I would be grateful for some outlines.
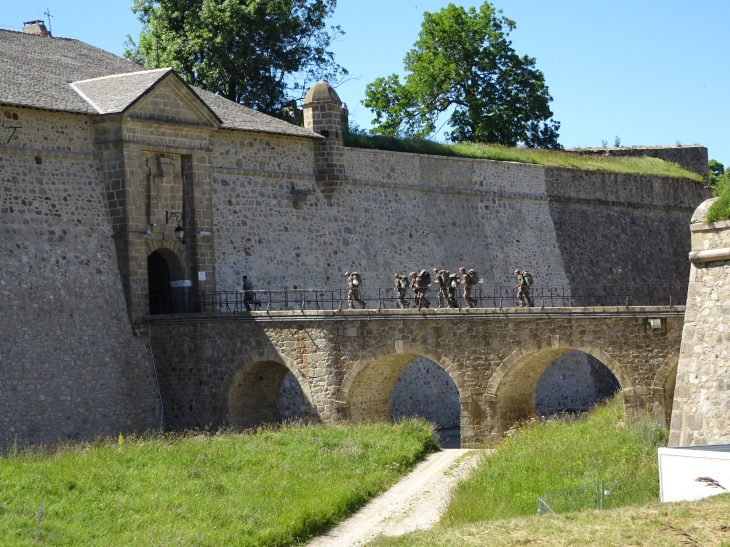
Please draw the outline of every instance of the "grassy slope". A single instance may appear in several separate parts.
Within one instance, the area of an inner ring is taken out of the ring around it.
[[[544,423],[532,422],[515,431],[513,435],[501,443],[473,476],[458,487],[443,520],[445,524],[457,524],[495,518],[506,518],[536,513],[536,497],[594,481],[604,480],[612,493],[606,497],[606,504],[613,506],[649,502],[658,498],[657,447],[666,440],[666,430],[649,424],[637,423],[626,424],[623,420],[623,400],[620,394],[607,404],[597,407],[584,419],[576,421],[557,420]]]
[[[644,504],[658,499],[657,447],[666,441],[666,430],[644,422],[623,422],[623,397],[619,394],[615,399],[593,410],[584,420],[572,421],[531,422],[517,429],[489,456],[485,458],[474,474],[457,488],[437,530],[420,536],[415,535],[412,543],[407,540],[377,543],[377,545],[419,545],[442,544],[424,540],[430,533],[451,537],[466,524],[477,523],[471,528],[488,530],[497,525],[491,521],[535,514],[537,497],[602,479],[611,492],[605,499],[605,507]]]
[[[510,148],[498,145],[462,144],[445,144],[424,140],[414,140],[385,137],[349,134],[344,136],[344,144],[349,147],[446,156],[484,159],[583,169],[676,177],[704,181],[703,177],[680,167],[676,164],[650,157],[625,157],[586,155],[561,151],[520,148]]]
[[[436,447],[430,426],[422,422],[403,422],[398,425],[383,424],[352,427],[293,427],[250,435],[229,434],[137,439],[119,444],[105,443],[63,448],[52,454],[26,453],[0,459],[0,545],[126,545],[263,546],[284,545],[310,537],[346,516],[410,469],[420,456]]]
[[[367,547],[449,547],[464,546],[515,547],[527,545],[545,547],[592,546],[629,546],[680,547],[684,545],[703,547],[730,547],[730,495],[722,495],[691,503],[661,504],[656,502],[639,507],[631,507],[602,511],[592,511],[545,517],[534,516],[475,523],[446,528],[439,528],[398,538],[378,538]],[[687,533],[700,544],[680,543],[688,538],[664,529],[668,524]]]

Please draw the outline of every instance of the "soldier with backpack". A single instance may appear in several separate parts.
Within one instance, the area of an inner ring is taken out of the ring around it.
[[[412,280],[412,287],[414,291],[416,301],[419,310],[423,307],[430,308],[430,303],[426,296],[429,286],[431,282],[430,273],[423,269],[420,273],[411,272],[410,276]]]
[[[410,303],[405,300],[405,296],[407,293],[410,284],[407,277],[398,275],[398,273],[394,274],[395,281],[395,285],[394,290],[398,292],[398,304],[399,308],[404,309],[409,307]]]
[[[530,307],[534,307],[534,303],[530,295],[530,287],[533,283],[533,279],[531,275],[528,271],[521,271],[518,269],[514,271],[514,275],[517,276],[517,284],[514,288],[518,289],[517,296],[520,303],[518,307],[522,307],[526,304]]]
[[[437,268],[433,268],[433,273],[439,288],[438,295],[438,308],[445,308],[444,303],[448,301],[450,306],[450,300],[447,294],[447,290],[449,283],[449,272],[445,270],[440,270],[440,272]]]
[[[448,288],[447,286],[448,294],[448,302],[450,308],[457,308],[458,306],[456,295],[457,290],[459,282],[459,278],[458,274],[450,274],[448,278]]]
[[[459,269],[461,276],[460,283],[464,284],[463,291],[464,298],[469,308],[474,308],[477,301],[471,297],[472,287],[478,283],[478,274],[476,270],[470,269],[467,273],[466,269],[463,267]]]
[[[344,276],[348,278],[348,285],[347,289],[348,293],[348,309],[354,309],[354,305],[353,302],[357,302],[363,308],[367,307],[365,301],[361,300],[359,296],[359,292],[362,287],[362,280],[360,274],[357,272],[345,272]]]

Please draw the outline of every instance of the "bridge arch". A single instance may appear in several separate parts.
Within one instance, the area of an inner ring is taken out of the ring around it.
[[[440,354],[416,344],[406,341],[395,341],[395,342],[381,346],[365,354],[345,375],[338,394],[338,401],[345,406],[346,419],[356,422],[379,421],[390,421],[392,417],[391,395],[400,376],[408,365],[420,357],[424,357],[435,363],[445,371],[454,383],[461,401],[469,391],[457,367],[447,358]]]
[[[304,398],[304,415],[309,418],[316,418],[309,383],[298,367],[288,359],[271,350],[261,350],[245,356],[240,365],[225,379],[222,391],[226,398],[228,424],[236,428],[245,429],[253,428],[268,423],[281,423],[281,413],[279,393],[283,381],[291,371],[301,388]]]
[[[545,371],[556,359],[573,350],[578,350],[594,357],[609,369],[621,385],[625,400],[631,400],[633,396],[633,384],[623,368],[607,353],[581,340],[575,340],[561,336],[553,335],[528,344],[517,350],[504,360],[491,376],[485,392],[485,398],[493,407],[493,417],[498,432],[505,432],[516,422],[533,416],[535,412],[535,392],[538,382]]]
[[[655,374],[651,389],[653,395],[656,397],[655,406],[658,407],[656,411],[660,413],[663,408],[663,415],[656,416],[659,422],[662,418],[667,427],[670,427],[676,383],[676,378],[679,358],[678,355],[672,355],[666,358]],[[660,403],[663,406],[659,407]]]

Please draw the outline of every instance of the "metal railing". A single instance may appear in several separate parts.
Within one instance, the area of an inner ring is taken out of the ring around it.
[[[340,310],[348,308],[348,289],[287,289],[275,291],[224,291],[205,293],[175,293],[161,296],[153,302],[151,315],[187,313],[242,313],[248,311]],[[530,294],[535,308],[611,306],[666,306],[685,305],[688,284],[648,285],[596,285],[586,286],[540,285],[533,286]],[[477,308],[512,308],[519,305],[517,290],[510,286],[500,286],[494,287],[478,285],[471,291]],[[368,309],[398,309],[397,292],[392,289],[360,289],[360,299],[366,301]],[[433,284],[426,295],[433,309],[438,305],[437,289]],[[467,307],[461,286],[455,295],[459,310]],[[417,307],[413,293],[409,292],[406,301],[410,303],[410,309]]]

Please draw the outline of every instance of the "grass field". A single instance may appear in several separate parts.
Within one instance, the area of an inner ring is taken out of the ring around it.
[[[583,419],[527,423],[513,430],[491,455],[485,457],[473,475],[458,486],[438,527],[430,532],[389,540],[380,540],[374,545],[452,545],[448,539],[458,537],[465,530],[483,530],[485,539],[495,527],[512,526],[517,536],[520,529],[513,523],[506,526],[504,519],[535,515],[537,510],[537,497],[602,480],[610,493],[605,498],[604,507],[638,506],[656,501],[658,497],[657,447],[666,444],[667,430],[642,420],[625,421],[622,395],[618,394],[614,399],[596,408]],[[592,543],[566,543],[565,545],[588,545]],[[535,521],[536,530],[545,524]],[[492,545],[501,543],[482,543]]]
[[[351,427],[295,426],[252,434],[189,435],[127,439],[122,443],[109,441],[62,447],[49,454],[35,450],[0,458],[0,545],[5,546],[245,546],[278,546],[299,542],[330,527],[405,474],[423,455],[437,448],[431,425],[424,422],[408,421],[396,425],[384,424]]]
[[[698,181],[704,181],[703,177],[682,168],[675,164],[654,158],[642,157],[623,157],[586,155],[570,152],[552,150],[521,148],[513,148],[497,145],[467,144],[444,144],[425,140],[399,139],[388,137],[353,134],[345,134],[344,139],[345,146],[357,148],[375,149],[435,155],[495,160],[592,170],[666,176],[692,179]]]
[[[430,531],[412,534],[398,538],[379,538],[368,544],[368,547],[460,547],[473,546],[496,547],[522,547],[526,546],[553,547],[619,546],[656,547],[730,547],[730,495],[722,495],[691,503],[663,504],[655,502],[638,507],[634,506],[604,511],[592,511],[553,516],[535,516],[487,521],[450,527],[437,527]],[[689,535],[696,543],[685,536],[679,535],[680,531]],[[670,530],[668,526],[674,527],[677,532]]]

